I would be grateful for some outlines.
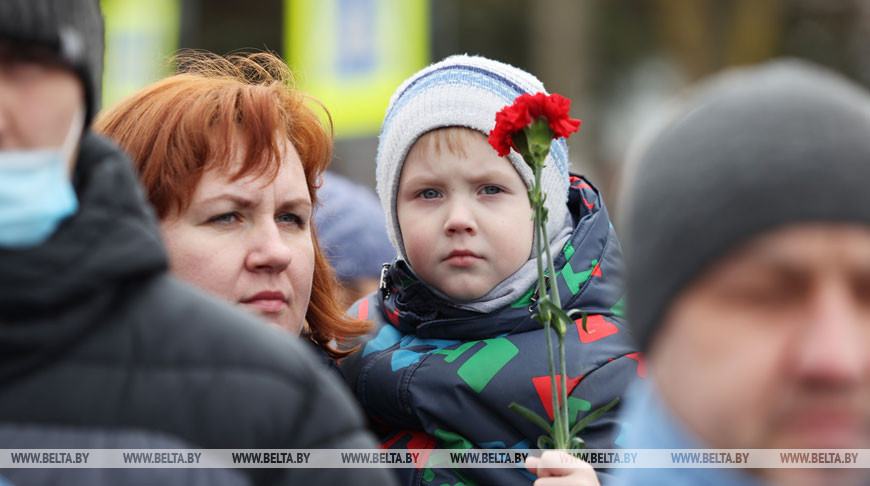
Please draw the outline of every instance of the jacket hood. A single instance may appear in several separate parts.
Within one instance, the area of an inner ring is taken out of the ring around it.
[[[622,314],[622,254],[603,200],[598,190],[584,177],[571,175],[568,205],[574,224],[570,239],[554,257],[556,280],[564,309],[580,309],[589,314]],[[515,302],[492,313],[480,313],[456,308],[433,294],[426,284],[420,281],[403,260],[396,260],[386,273],[378,299],[389,323],[404,333],[409,333],[426,338],[475,340],[539,328],[540,324],[529,318],[530,310],[536,310],[536,285]]]

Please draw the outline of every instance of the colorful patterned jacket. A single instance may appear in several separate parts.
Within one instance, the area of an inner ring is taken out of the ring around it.
[[[403,261],[397,261],[385,273],[386,288],[357,302],[348,313],[375,321],[375,330],[359,351],[341,361],[340,369],[370,418],[384,448],[405,449],[534,448],[543,430],[507,407],[514,401],[552,420],[552,401],[544,329],[530,315],[535,310],[535,287],[511,305],[487,315],[443,306],[411,272]],[[645,367],[623,320],[622,252],[599,192],[584,179],[572,176],[569,203],[575,225],[571,238],[554,260],[560,294],[565,308],[588,312],[587,333],[578,325],[570,326],[566,337],[569,411],[572,422],[621,395],[626,384],[635,376],[645,375]],[[534,477],[518,466],[501,469],[436,469],[421,461],[415,469],[399,469],[405,484],[530,484]],[[581,434],[589,448],[613,448],[620,430],[616,418],[618,406],[595,420]]]

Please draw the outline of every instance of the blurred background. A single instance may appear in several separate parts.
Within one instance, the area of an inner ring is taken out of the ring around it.
[[[730,66],[746,65],[781,56],[804,58],[829,67],[870,87],[870,0],[246,0],[101,0],[107,25],[104,107],[172,71],[168,60],[178,49],[195,48],[225,54],[233,51],[270,49],[280,54],[294,70],[301,88],[321,100],[332,113],[336,136],[336,156],[331,169],[373,188],[377,134],[391,93],[407,77],[425,65],[455,53],[479,54],[512,64],[536,74],[549,90],[572,98],[572,117],[584,120],[580,131],[569,140],[574,171],[585,174],[603,191],[613,213],[616,187],[629,143],[686,85]]]

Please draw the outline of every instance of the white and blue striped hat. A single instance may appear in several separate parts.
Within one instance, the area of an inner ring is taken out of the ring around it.
[[[387,218],[388,233],[400,256],[407,259],[399,227],[396,208],[397,194],[401,172],[406,156],[419,137],[435,129],[454,126],[465,127],[479,131],[487,136],[494,127],[496,113],[506,106],[512,104],[517,96],[524,94],[546,93],[543,84],[533,75],[510,65],[478,56],[454,55],[421,70],[405,81],[394,93],[386,113],[379,139],[376,174],[378,195]],[[563,225],[567,216],[567,196],[569,185],[569,171],[568,149],[564,138],[553,141],[542,175],[542,185],[547,197],[545,205],[548,209],[548,235],[555,236]],[[508,157],[529,188],[533,182],[534,176],[520,154],[512,150]]]

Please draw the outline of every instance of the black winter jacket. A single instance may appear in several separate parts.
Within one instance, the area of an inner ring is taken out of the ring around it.
[[[168,275],[166,259],[153,214],[147,205],[126,159],[115,146],[88,132],[83,139],[74,177],[80,208],[45,244],[25,250],[0,249],[0,449],[49,448],[109,449],[114,448],[283,449],[376,447],[353,400],[334,376],[295,338],[228,304],[213,299]],[[378,469],[142,469],[5,469],[0,474],[15,484],[292,484],[393,484],[388,472]]]

